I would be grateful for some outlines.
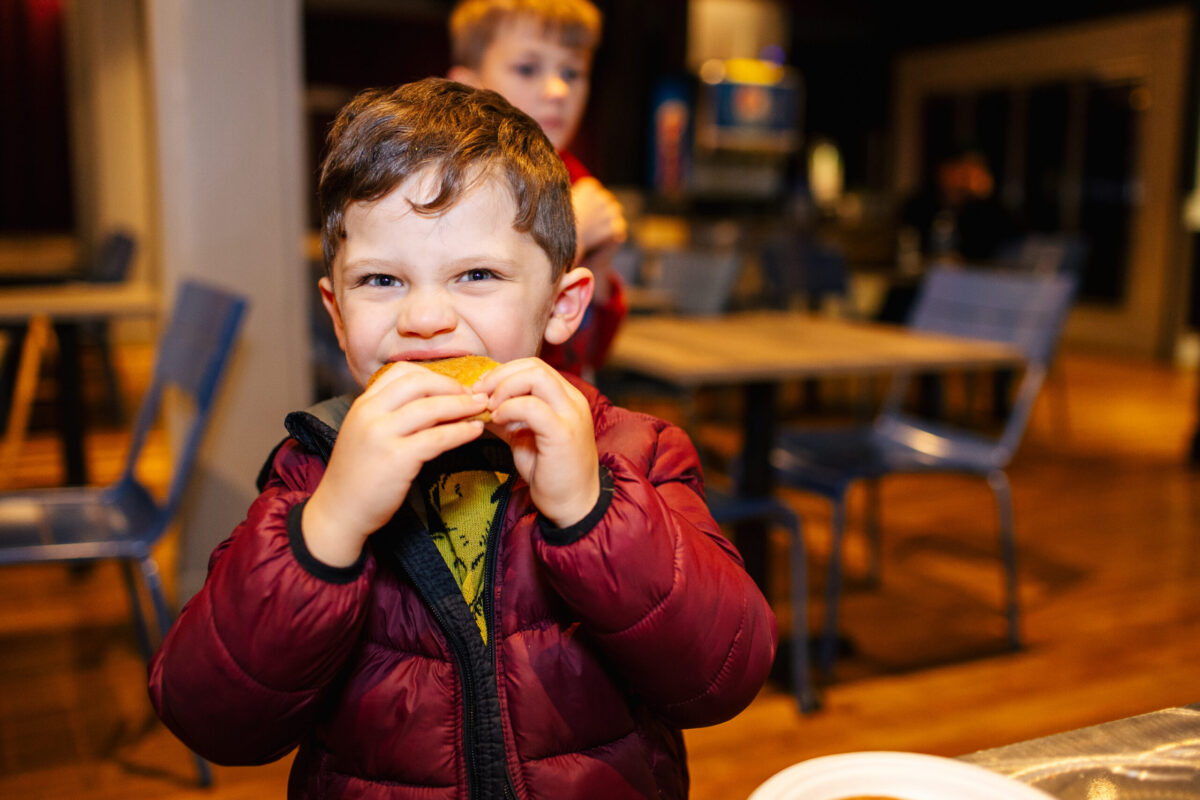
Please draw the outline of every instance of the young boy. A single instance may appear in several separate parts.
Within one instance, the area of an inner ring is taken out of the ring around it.
[[[577,333],[564,344],[551,344],[543,350],[542,357],[560,370],[589,377],[605,359],[627,309],[619,279],[610,267],[613,256],[626,238],[626,222],[620,202],[566,149],[574,137],[587,102],[591,59],[601,31],[601,13],[589,0],[461,0],[449,17],[453,64],[448,75],[452,80],[495,91],[537,121],[568,167],[577,229],[578,264],[589,267],[596,279],[592,303]]]
[[[429,78],[393,91],[366,91],[345,107],[332,128],[320,185],[327,270],[319,285],[352,373],[364,386],[385,363],[393,365],[355,398],[340,398],[287,417],[289,436],[273,454],[247,518],[213,554],[206,584],[182,611],[151,666],[151,697],[160,716],[183,741],[218,764],[255,764],[279,758],[298,746],[287,793],[290,798],[685,798],[689,792],[681,727],[714,724],[739,712],[761,688],[775,653],[776,624],[768,605],[706,510],[696,452],[681,431],[659,420],[615,407],[584,382],[557,372],[537,357],[540,341],[561,342],[572,334],[587,304],[592,275],[572,264],[575,248],[567,171],[536,124],[497,94]],[[469,388],[419,365],[421,361],[459,355],[487,355],[501,363]]]

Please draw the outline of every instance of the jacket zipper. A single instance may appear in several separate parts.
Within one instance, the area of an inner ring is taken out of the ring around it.
[[[454,656],[463,690],[465,730],[464,739],[464,758],[466,765],[469,798],[478,797],[479,778],[475,761],[475,741],[476,735],[475,718],[477,702],[474,683],[474,673],[470,666],[470,658],[467,646],[438,607],[431,604],[430,609],[439,626],[445,633]],[[493,519],[500,522],[495,531],[489,531],[486,570],[489,583],[485,600],[485,614],[490,624],[489,637],[486,649],[487,656],[496,664],[495,635],[498,627],[493,616],[498,540],[515,478],[509,478],[509,491],[505,493]],[[505,797],[516,800],[517,796],[507,765],[507,759],[502,755],[505,783],[504,789]]]
[[[495,515],[496,529],[489,535],[485,569],[487,577],[485,604],[485,616],[489,624],[489,634],[487,646],[488,655],[492,660],[497,692],[499,694],[499,680],[498,659],[495,643],[499,627],[498,621],[494,618],[494,602],[497,584],[496,577],[498,562],[499,539],[515,479],[515,472],[507,481],[508,486]],[[514,800],[518,798],[505,756],[504,761],[504,798]]]

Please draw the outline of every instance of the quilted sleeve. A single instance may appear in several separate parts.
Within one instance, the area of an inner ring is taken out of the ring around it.
[[[613,426],[617,433],[606,438],[600,462],[606,471],[605,492],[597,513],[584,522],[585,530],[555,530],[543,522],[537,548],[554,589],[571,605],[629,686],[667,721],[682,728],[713,724],[734,716],[752,700],[767,678],[778,642],[775,616],[732,545],[721,534],[704,501],[698,458],[690,441],[680,429],[657,421],[652,424]]]
[[[331,682],[353,646],[363,620],[374,564],[366,555],[353,566],[338,570],[316,561],[305,551],[300,533],[300,512],[323,472],[321,463],[290,441],[277,451],[266,486],[234,533],[213,552],[205,585],[185,606],[151,663],[150,696],[160,718],[180,739],[206,758],[221,764],[256,764],[278,759],[295,747],[308,729],[323,689]]]

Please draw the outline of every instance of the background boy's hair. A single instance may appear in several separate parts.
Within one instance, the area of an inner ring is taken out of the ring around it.
[[[553,279],[562,275],[575,258],[575,227],[568,174],[564,164],[536,122],[493,91],[475,89],[441,78],[428,78],[391,89],[371,89],[361,92],[339,111],[327,138],[327,152],[321,168],[319,193],[322,221],[322,241],[327,275],[331,273],[333,260],[345,235],[344,214],[350,203],[378,201],[410,177],[432,167],[440,183],[437,194],[426,203],[413,205],[414,212],[433,216],[448,210],[481,179],[498,178],[509,187],[516,207],[513,229],[530,234],[551,260]]]
[[[587,0],[460,0],[450,17],[449,24],[453,64],[477,69],[498,27],[508,20],[518,16],[525,16],[540,22],[548,34],[556,38],[567,48],[592,52],[599,40],[603,17],[598,8]]]

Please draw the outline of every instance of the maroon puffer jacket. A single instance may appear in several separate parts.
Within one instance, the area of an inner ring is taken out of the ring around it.
[[[461,593],[415,516],[404,511],[372,537],[358,565],[334,569],[308,555],[299,530],[300,509],[318,483],[344,408],[289,416],[290,439],[276,452],[264,489],[242,524],[214,551],[206,584],[184,609],[152,663],[150,693],[161,719],[187,744],[218,764],[256,764],[278,759],[299,745],[289,784],[289,798],[605,798],[685,798],[688,784],[681,728],[721,722],[747,706],[766,678],[776,647],[776,623],[770,608],[705,509],[696,452],[679,428],[614,406],[579,381],[591,402],[606,491],[593,514],[573,529],[554,529],[533,509],[525,483],[515,482],[497,547],[490,552],[491,642],[485,647]]]

